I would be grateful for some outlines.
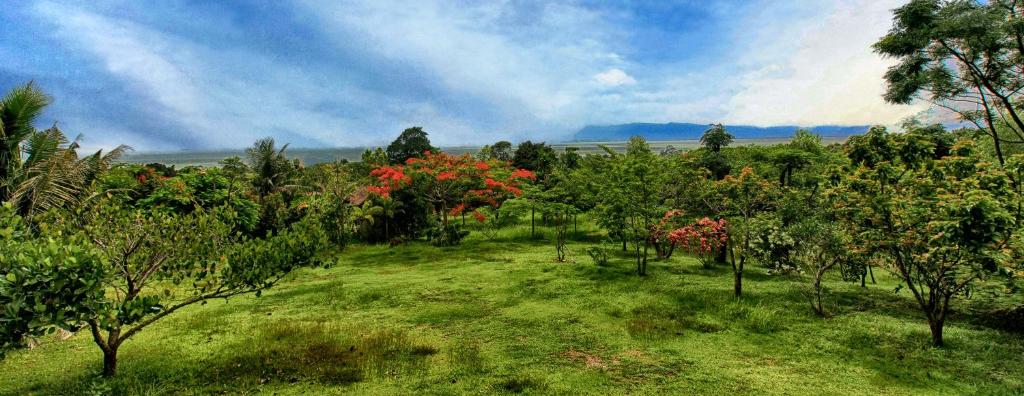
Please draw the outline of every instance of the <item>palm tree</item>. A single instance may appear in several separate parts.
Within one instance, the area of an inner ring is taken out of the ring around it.
[[[385,240],[390,242],[390,238],[389,225],[390,221],[397,213],[398,208],[402,205],[401,202],[389,197],[381,197],[379,201],[380,214],[384,215],[385,235]]]
[[[34,132],[25,140],[22,154],[18,159],[25,158],[3,183],[9,192],[8,201],[12,203],[23,217],[30,219],[37,213],[56,208],[66,208],[79,203],[88,196],[97,177],[111,167],[116,160],[131,148],[121,145],[105,154],[100,150],[91,155],[79,159],[77,151],[80,147],[78,140],[69,141],[60,129],[55,125],[47,130]]]
[[[55,123],[51,128],[41,131],[34,129],[35,121],[50,102],[50,98],[30,82],[24,86],[15,88],[0,101],[0,200],[11,202],[22,216],[29,220],[36,213],[56,208],[65,208],[81,202],[89,192],[95,179],[109,168],[129,147],[121,145],[105,155],[101,150],[90,156],[79,158],[78,153],[79,146],[78,139],[70,142]]]
[[[33,83],[29,81],[25,86],[14,88],[0,101],[0,199],[6,199],[9,194],[9,186],[6,182],[16,170],[21,167],[22,143],[35,132],[34,123],[43,110],[51,101],[49,97],[35,87]]]
[[[283,145],[280,149],[275,148],[275,139],[268,137],[256,141],[253,146],[246,150],[247,157],[249,166],[255,174],[254,185],[257,194],[261,199],[267,195],[285,188],[286,184],[294,169],[293,164],[285,157],[284,152],[287,148],[288,144]]]

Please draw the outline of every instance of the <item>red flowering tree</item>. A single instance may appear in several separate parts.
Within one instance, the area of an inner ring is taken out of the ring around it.
[[[687,252],[696,256],[705,268],[712,268],[717,252],[725,247],[728,241],[727,223],[725,219],[714,220],[705,217],[692,224],[676,229],[669,233],[668,239]]]
[[[670,232],[679,227],[684,220],[683,211],[676,209],[665,212],[660,221],[652,227],[650,234],[651,243],[654,247],[658,258],[667,259],[671,257],[677,242],[669,237]]]
[[[522,195],[522,183],[535,180],[536,176],[532,172],[521,169],[514,169],[506,162],[494,160],[478,160],[467,154],[457,156],[441,152],[426,151],[422,158],[409,158],[404,165],[382,166],[371,171],[371,175],[376,179],[374,185],[367,187],[371,193],[381,196],[388,196],[394,191],[405,188],[412,188],[432,205],[433,211],[445,229],[449,226],[449,217],[471,212],[474,218],[481,222],[486,220],[485,216],[477,210],[484,206],[498,208],[505,200]]]

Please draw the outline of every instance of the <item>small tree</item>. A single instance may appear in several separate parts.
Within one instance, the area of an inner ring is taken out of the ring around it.
[[[715,220],[705,217],[692,224],[674,230],[669,233],[668,238],[682,249],[698,258],[704,268],[712,268],[718,251],[725,248],[728,241],[728,222],[724,219]]]
[[[737,298],[742,296],[742,276],[746,260],[754,255],[752,243],[753,235],[753,219],[758,213],[770,209],[771,202],[772,186],[762,178],[755,174],[751,168],[747,167],[737,177],[728,176],[717,184],[722,196],[726,203],[726,213],[733,218],[730,222],[728,250],[731,264],[734,272],[734,291]]]
[[[638,275],[646,275],[648,252],[651,240],[650,236],[652,229],[664,212],[661,208],[658,190],[664,176],[663,169],[659,164],[659,157],[651,151],[650,147],[642,137],[632,137],[627,147],[626,155],[621,157],[616,174],[618,180],[615,187],[618,191],[609,195],[614,201],[616,197],[621,197],[624,204],[625,230],[629,240],[633,245]]]
[[[74,330],[83,325],[89,328],[94,341],[103,352],[103,376],[112,376],[116,373],[118,350],[123,343],[154,322],[187,306],[208,300],[261,291],[272,286],[293,269],[313,263],[317,249],[323,242],[322,232],[309,222],[297,223],[289,230],[265,239],[234,241],[222,214],[198,211],[185,215],[127,209],[113,202],[101,201],[81,217],[46,228],[51,237],[41,240],[67,240],[68,249],[44,252],[48,257],[37,256],[45,264],[21,267],[8,263],[0,265],[0,275],[9,282],[0,284],[0,296],[16,294],[15,309],[26,301],[46,301],[51,307],[37,307],[30,311],[18,309],[12,312],[27,312],[28,317],[12,320],[7,317],[12,311],[1,312],[0,323],[5,333],[13,333],[15,344],[19,335],[25,335],[24,327],[11,332],[9,327],[28,321],[30,332],[57,327]],[[78,248],[85,239],[90,250]],[[17,243],[32,244],[39,241],[27,239]]]

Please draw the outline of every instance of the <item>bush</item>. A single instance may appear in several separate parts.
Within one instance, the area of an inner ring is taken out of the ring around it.
[[[429,230],[428,235],[432,245],[441,247],[444,246],[455,246],[459,244],[470,232],[463,230],[455,224],[449,224],[447,227],[439,225]]]
[[[608,256],[606,251],[603,247],[599,246],[591,246],[586,249],[586,253],[593,259],[594,263],[598,266],[607,266],[609,261]]]
[[[776,216],[758,216],[751,220],[752,237],[750,242],[754,256],[773,273],[787,273],[798,270],[795,254],[797,247],[796,240]]]

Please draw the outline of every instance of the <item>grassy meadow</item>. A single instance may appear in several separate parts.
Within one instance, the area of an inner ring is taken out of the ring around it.
[[[1024,391],[1024,337],[976,325],[969,314],[956,313],[946,328],[947,347],[931,348],[926,322],[907,293],[893,294],[896,282],[877,269],[877,282],[865,288],[830,277],[825,284],[832,318],[817,318],[808,304],[806,278],[770,274],[755,265],[747,269],[743,300],[733,299],[731,268],[703,269],[696,260],[678,253],[670,260],[651,262],[648,277],[637,277],[630,256],[608,245],[613,259],[605,266],[597,266],[583,251],[600,240],[596,228],[580,229],[569,246],[574,262],[554,263],[555,250],[542,234],[531,239],[528,224],[489,235],[476,231],[458,247],[437,248],[420,241],[398,246],[351,245],[330,268],[301,270],[260,297],[248,295],[192,306],[146,329],[122,347],[117,378],[100,380],[101,355],[85,330],[63,341],[48,335],[35,350],[16,352],[0,363],[0,394],[267,394],[290,395],[331,394],[834,394],[852,395],[951,394],[1018,394]]]

